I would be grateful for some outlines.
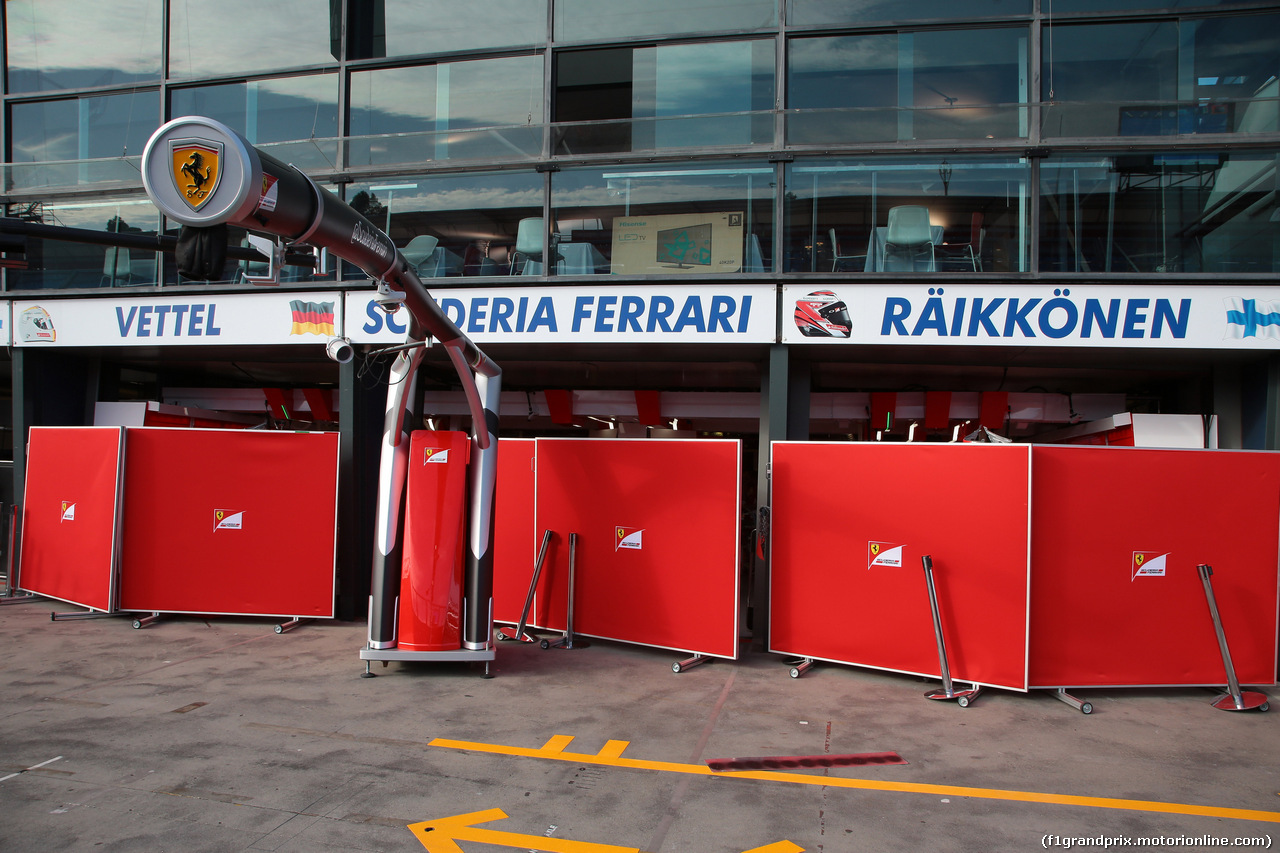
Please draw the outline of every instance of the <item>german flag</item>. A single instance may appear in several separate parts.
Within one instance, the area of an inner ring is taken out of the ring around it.
[[[292,311],[292,324],[291,335],[298,335],[309,334],[331,336],[335,335],[334,316],[334,302],[308,302],[300,300],[294,300],[290,303]]]

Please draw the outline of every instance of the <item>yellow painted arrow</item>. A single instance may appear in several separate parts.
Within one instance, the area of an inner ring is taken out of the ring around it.
[[[538,850],[548,853],[644,853],[637,848],[513,833],[481,828],[475,825],[507,818],[506,812],[496,808],[407,825],[409,829],[429,853],[464,853],[456,841],[468,841],[493,845]],[[782,841],[749,850],[743,853],[803,853],[804,849],[788,841]]]

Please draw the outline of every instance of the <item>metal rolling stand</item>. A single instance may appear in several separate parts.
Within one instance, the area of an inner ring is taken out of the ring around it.
[[[513,629],[505,627],[498,630],[497,637],[498,641],[518,641],[526,643],[533,643],[537,640],[533,636],[526,633],[526,625],[532,602],[553,534],[552,530],[545,530],[535,566],[517,628]]]
[[[571,649],[588,647],[589,643],[582,641],[574,641],[574,617],[577,533],[569,533],[569,542],[568,603],[567,607],[566,628],[562,639],[553,644],[549,640],[543,639],[540,644],[543,649],[554,648]]]
[[[789,672],[790,678],[799,678],[811,669],[815,661],[811,658],[802,658],[791,665]]]
[[[17,540],[16,534],[17,504],[10,509],[10,518],[7,553],[7,559],[4,590],[0,595],[0,604],[4,605],[30,602],[38,599],[35,594],[18,591],[15,581],[15,547]]]
[[[672,671],[677,674],[685,670],[702,664],[712,659],[710,657],[695,653],[692,657],[672,663]]]
[[[1066,692],[1065,688],[1058,687],[1053,693],[1054,697],[1087,715],[1091,714],[1093,710],[1093,706],[1090,702],[1080,699]]]
[[[925,694],[927,698],[937,700],[956,700],[960,707],[966,707],[982,693],[983,688],[975,683],[969,690],[955,690],[950,675],[933,574],[933,567],[931,555],[925,555],[921,558],[925,574],[939,657],[941,679],[943,683],[943,689],[930,691]]]
[[[282,634],[310,620],[296,616],[275,626],[273,631],[277,634]]]
[[[1215,708],[1228,711],[1258,710],[1264,712],[1270,709],[1268,698],[1265,694],[1252,691],[1241,691],[1231,658],[1210,578],[1213,573],[1211,566],[1199,563],[1197,570],[1200,575],[1224,664],[1228,683],[1228,693],[1220,697],[1212,703]]]

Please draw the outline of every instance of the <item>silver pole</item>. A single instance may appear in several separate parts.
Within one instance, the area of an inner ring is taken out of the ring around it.
[[[1251,691],[1242,692],[1233,665],[1210,577],[1213,573],[1212,567],[1206,564],[1198,564],[1197,570],[1201,578],[1223,661],[1228,683],[1228,694],[1217,699],[1212,704],[1219,709],[1235,711],[1256,709],[1264,711],[1270,709],[1267,697],[1263,694]]]
[[[950,675],[933,575],[933,567],[931,555],[924,555],[922,558],[936,639],[941,675],[946,698],[953,698],[955,694]]]

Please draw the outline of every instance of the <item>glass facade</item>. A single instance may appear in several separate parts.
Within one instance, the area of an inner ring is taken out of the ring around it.
[[[877,0],[715,0],[697,4],[608,0],[421,0],[192,3],[188,0],[125,0],[104,11],[99,3],[9,0],[5,17],[5,189],[9,211],[45,223],[172,233],[143,196],[137,162],[148,137],[167,118],[198,113],[224,121],[272,154],[329,184],[414,253],[421,275],[444,279],[759,276],[948,277],[1263,275],[1280,272],[1280,14],[1275,5],[1245,2],[1194,3],[986,0],[900,5]],[[108,269],[102,248],[60,249],[39,240],[27,270],[5,270],[6,289],[92,287],[177,281],[162,256]],[[920,234],[914,244],[900,237],[909,220]]]

